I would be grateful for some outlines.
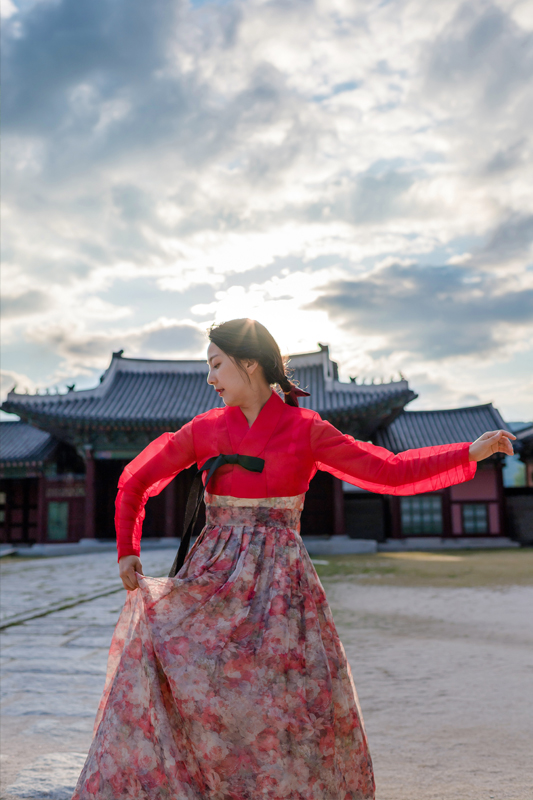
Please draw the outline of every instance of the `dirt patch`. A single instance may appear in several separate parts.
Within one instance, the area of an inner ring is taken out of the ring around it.
[[[342,580],[351,579],[368,584],[395,586],[446,587],[488,587],[533,586],[533,549],[524,549],[480,551],[455,551],[451,554],[443,553],[380,553],[373,555],[359,555],[327,556],[327,564],[317,563],[315,567],[320,577],[326,580]]]

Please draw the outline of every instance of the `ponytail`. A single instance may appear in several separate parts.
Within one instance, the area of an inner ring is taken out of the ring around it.
[[[277,381],[284,394],[285,398],[285,403],[292,406],[299,407],[298,396],[310,396],[310,393],[300,389],[285,374]]]

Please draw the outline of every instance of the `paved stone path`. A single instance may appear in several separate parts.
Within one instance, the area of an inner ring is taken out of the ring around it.
[[[3,560],[1,564],[0,603],[0,626],[15,622],[25,621],[26,617],[32,617],[55,610],[72,603],[76,604],[99,595],[123,590],[118,574],[115,551],[51,558]],[[166,575],[172,565],[176,550],[174,546],[170,549],[147,551],[142,555],[143,571],[147,574]]]
[[[90,742],[95,711],[103,686],[108,650],[113,630],[125,596],[119,576],[114,552],[46,559],[6,561],[1,563],[2,625],[31,616],[30,621],[5,628],[0,637],[2,678],[0,695],[2,704],[1,747],[1,797],[64,799],[70,797]],[[175,554],[173,547],[169,550],[147,551],[142,558],[144,573],[154,575],[167,575]],[[86,599],[103,593],[107,593],[92,600]],[[71,607],[53,611],[66,605]]]
[[[351,664],[362,705],[375,765],[379,800],[532,800],[530,744],[533,736],[533,666],[531,657],[533,588],[516,587],[503,591],[366,586],[361,583],[324,583]],[[122,590],[6,628],[2,634],[2,799],[69,800],[89,746],[94,716],[103,685],[109,640],[125,596]],[[3,564],[5,599],[11,599],[11,615],[40,612],[119,586],[114,558],[109,554],[90,555]],[[174,555],[174,550],[146,553],[142,558],[146,574],[165,574]]]

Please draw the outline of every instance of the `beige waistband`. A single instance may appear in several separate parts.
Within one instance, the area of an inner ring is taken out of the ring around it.
[[[206,491],[205,494],[205,502],[210,505],[221,507],[261,507],[284,508],[298,510],[302,510],[305,498],[305,493],[293,496],[258,498],[244,498],[229,496],[223,496],[212,494]]]

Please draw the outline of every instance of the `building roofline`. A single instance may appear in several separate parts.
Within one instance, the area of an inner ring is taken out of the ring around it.
[[[524,441],[528,439],[533,437],[533,423],[522,428],[515,432],[516,439],[519,441]]]
[[[492,408],[495,412],[499,414],[499,411],[495,408],[491,402],[483,404],[479,404],[474,406],[466,406],[449,409],[450,408],[423,410],[414,410],[406,409],[403,413],[411,415],[435,414],[444,413],[465,412],[489,408]]]
[[[0,451],[0,466],[2,469],[10,467],[29,466],[41,466],[52,456],[58,445],[58,441],[53,434],[48,431],[42,430],[28,423],[22,421],[6,420],[0,420],[0,427],[7,433],[6,428],[19,428],[19,444],[20,442],[20,433],[24,438],[24,433],[28,428],[33,429],[41,434],[45,434],[45,438],[41,441],[29,446],[29,450],[21,457],[13,456],[13,450],[12,443],[5,444],[5,436],[2,436],[2,451]],[[22,439],[23,447],[28,448],[28,443]]]
[[[78,390],[70,389],[67,393],[47,394],[28,394],[16,393],[15,388],[7,394],[6,404],[14,403],[19,406],[32,406],[37,398],[51,409],[56,404],[62,405],[72,401],[102,398],[106,395],[118,373],[132,373],[155,374],[159,373],[208,374],[207,363],[203,360],[186,359],[182,360],[160,359],[124,358],[121,351],[113,352],[110,364],[101,377],[98,385],[92,388]],[[344,383],[336,378],[337,364],[329,357],[329,345],[319,345],[320,350],[313,352],[288,355],[290,369],[318,366],[322,366],[326,391],[335,391],[364,394],[370,393],[409,390],[408,381],[402,380],[379,384],[358,384],[354,382]]]

